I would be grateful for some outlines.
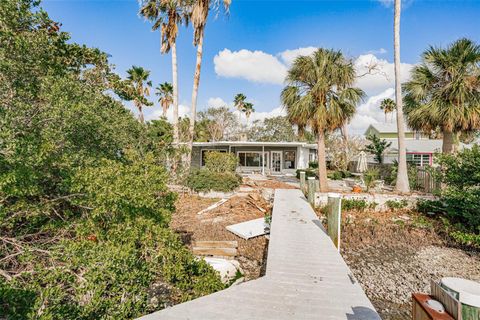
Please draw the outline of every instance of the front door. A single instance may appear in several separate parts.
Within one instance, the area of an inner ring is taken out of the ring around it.
[[[271,159],[271,169],[273,173],[280,173],[282,168],[282,152],[280,151],[272,151],[271,154],[272,154]]]

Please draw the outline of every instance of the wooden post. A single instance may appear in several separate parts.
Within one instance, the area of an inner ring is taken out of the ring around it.
[[[307,196],[308,202],[313,206],[311,207],[315,207],[315,198],[316,184],[315,177],[308,177],[307,192]]]
[[[303,194],[304,193],[305,195],[306,179],[306,172],[302,171],[300,171],[300,188]]]
[[[328,234],[331,239],[338,250],[340,251],[340,242],[341,234],[340,236],[341,218],[341,198],[340,194],[330,193],[328,195],[328,215],[327,219],[328,223]]]

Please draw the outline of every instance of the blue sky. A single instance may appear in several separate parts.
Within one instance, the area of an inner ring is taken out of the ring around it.
[[[353,133],[361,133],[369,123],[383,121],[383,116],[377,107],[382,98],[393,96],[393,34],[393,10],[388,0],[324,1],[274,1],[232,0],[229,18],[221,15],[216,18],[212,16],[207,26],[198,107],[202,109],[209,105],[215,106],[231,103],[235,94],[242,91],[255,105],[256,112],[254,119],[282,113],[279,100],[283,76],[291,60],[298,54],[308,54],[316,47],[341,49],[347,56],[355,60],[360,73],[365,66],[373,64],[378,66],[376,74],[365,76],[358,80],[358,85],[368,93],[368,97],[358,109],[358,114],[351,125]],[[73,41],[100,48],[112,56],[110,60],[116,67],[116,71],[123,76],[130,65],[140,65],[150,70],[154,84],[171,80],[170,55],[159,55],[159,32],[151,32],[151,25],[138,16],[138,3],[134,0],[44,0],[42,5],[54,20],[62,22],[64,31],[70,32]],[[408,79],[408,72],[413,64],[418,63],[421,52],[430,45],[444,46],[461,37],[469,37],[480,44],[480,1],[474,0],[429,1],[407,0],[402,15],[401,43],[402,47],[403,79]],[[186,113],[189,109],[195,58],[191,28],[182,28],[178,41],[180,98],[181,112]],[[147,111],[147,118],[159,117],[161,108],[157,105]]]

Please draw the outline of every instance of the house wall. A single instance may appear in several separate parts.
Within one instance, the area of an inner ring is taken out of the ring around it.
[[[269,152],[269,157],[268,161],[271,162],[271,151],[282,151],[282,173],[295,173],[296,169],[308,167],[308,161],[309,149],[302,147],[280,147],[265,146],[263,150],[266,152]],[[217,146],[213,147],[193,146],[192,153],[192,159],[191,166],[197,168],[201,166],[201,154],[202,150],[223,150],[230,151],[236,155],[238,151],[248,152],[250,151],[259,152],[263,151],[261,146],[230,146],[232,147],[224,146],[221,147]],[[284,163],[283,154],[284,151],[294,151],[296,156],[295,163],[295,169],[284,169],[283,167]],[[261,171],[262,167],[249,167],[239,166],[237,171],[244,172]],[[266,170],[268,173],[271,163],[267,163]]]

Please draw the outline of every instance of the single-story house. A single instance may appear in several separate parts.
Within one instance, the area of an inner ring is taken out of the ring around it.
[[[297,169],[304,169],[308,167],[310,161],[316,161],[317,157],[316,144],[310,144],[302,142],[268,142],[246,141],[219,141],[217,142],[194,142],[192,152],[192,167],[202,167],[204,164],[205,154],[210,151],[214,151],[234,153],[238,157],[239,161],[237,171],[242,172],[258,172],[264,174],[276,174],[295,173]]]

